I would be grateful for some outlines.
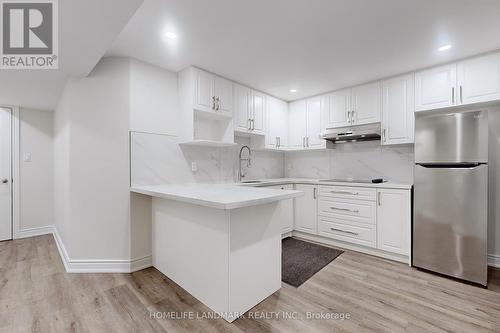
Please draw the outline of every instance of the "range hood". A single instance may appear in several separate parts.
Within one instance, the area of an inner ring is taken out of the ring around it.
[[[362,141],[379,140],[381,136],[381,126],[379,122],[374,124],[360,125],[347,127],[337,128],[329,128],[321,134],[321,138],[334,143],[355,142]]]

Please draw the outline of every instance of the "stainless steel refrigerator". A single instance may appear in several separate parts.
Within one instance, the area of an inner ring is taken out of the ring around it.
[[[483,285],[487,285],[487,227],[488,205],[488,114],[485,110],[460,113],[417,116],[415,124],[415,163],[413,242],[413,265],[425,269]]]

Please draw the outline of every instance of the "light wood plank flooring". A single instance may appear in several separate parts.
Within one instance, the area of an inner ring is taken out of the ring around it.
[[[246,317],[229,324],[221,319],[207,319],[208,309],[153,267],[131,274],[66,274],[52,236],[48,235],[14,241],[0,242],[0,332],[341,332],[500,332],[500,270],[491,270],[489,290],[469,285],[413,269],[401,264],[353,252],[346,252],[297,289],[284,284],[282,289],[247,313]],[[298,317],[306,315],[306,310],[318,314],[349,313],[350,320],[316,319],[276,319],[276,314]],[[192,316],[196,319],[167,319],[157,314],[163,315]]]

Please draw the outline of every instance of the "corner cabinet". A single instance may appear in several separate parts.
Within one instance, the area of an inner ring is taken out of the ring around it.
[[[377,248],[389,252],[409,256],[410,250],[411,199],[409,190],[387,189],[377,189]]]
[[[382,86],[382,145],[414,143],[414,79],[413,74],[409,74],[383,81]]]
[[[317,205],[318,185],[296,184],[295,186],[295,190],[304,192],[304,196],[299,197],[294,199],[294,212],[295,222],[294,230],[300,231],[302,232],[316,234],[317,232]]]
[[[195,71],[195,93],[194,108],[197,110],[224,115],[230,117],[232,116],[233,100],[233,83],[230,81],[210,73],[197,69]]]
[[[324,110],[328,103],[324,96],[320,97],[316,97],[305,100],[301,100],[290,103],[289,114],[289,148],[299,150],[326,148],[326,144],[325,140],[321,139],[321,133],[323,130],[323,122],[322,122]]]
[[[288,146],[288,103],[273,97],[269,96],[266,99],[266,108],[265,112],[266,118],[266,124],[265,147],[268,149],[286,149]]]

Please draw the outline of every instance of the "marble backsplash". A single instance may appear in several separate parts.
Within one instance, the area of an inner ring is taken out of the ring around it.
[[[175,136],[152,134],[136,132],[131,132],[130,138],[131,152],[131,185],[147,185],[169,183],[228,183],[236,181],[238,177],[238,155],[241,145],[229,148],[216,148],[179,145],[180,139]],[[262,151],[252,151],[252,163],[250,168],[244,166],[245,180],[284,177],[284,153]],[[192,162],[197,163],[197,171],[191,171]]]
[[[319,151],[294,152],[286,155],[285,162],[285,173],[286,177],[295,178],[338,178],[342,179],[347,178],[362,179],[383,178],[389,181],[408,183],[413,183],[414,153],[414,145],[387,146],[381,146],[377,140],[370,142],[364,142],[340,144],[331,149]]]

